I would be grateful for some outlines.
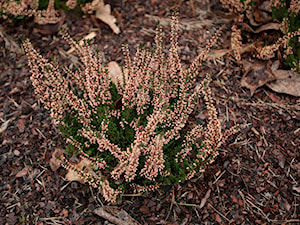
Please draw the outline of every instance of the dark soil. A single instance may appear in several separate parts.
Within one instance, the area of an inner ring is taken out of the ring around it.
[[[265,87],[259,88],[252,97],[249,90],[241,87],[240,82],[243,72],[231,56],[226,55],[224,59],[205,62],[200,78],[212,73],[212,85],[220,119],[224,128],[237,124],[248,125],[236,135],[230,138],[226,144],[221,147],[219,157],[206,171],[203,177],[177,185],[162,188],[155,192],[146,193],[138,197],[123,197],[123,202],[118,205],[142,224],[300,224],[300,156],[300,98],[276,93]],[[29,18],[13,24],[2,20],[1,31],[6,36],[0,35],[0,128],[0,171],[1,175],[0,190],[0,224],[110,224],[91,211],[105,203],[99,193],[87,185],[68,181],[64,178],[65,170],[61,169],[55,172],[50,169],[49,162],[53,152],[58,147],[64,147],[64,141],[59,132],[52,123],[48,113],[36,97],[30,79],[30,74],[25,54],[5,41],[10,37],[21,49],[21,38],[25,36],[47,58],[53,57],[58,63],[66,64],[72,61],[61,54],[59,49],[69,49],[67,45],[55,31],[43,36],[37,32],[36,26]],[[81,17],[71,12],[67,12],[65,22],[71,35],[79,40],[92,31],[98,32],[91,44],[102,51],[104,56],[104,64],[113,60],[122,63],[121,45],[126,41],[132,51],[142,43],[150,47],[153,42],[157,22],[161,22],[165,32],[169,32],[172,9],[179,8],[179,20],[181,25],[179,45],[183,63],[189,64],[195,57],[199,49],[205,45],[205,41],[223,24],[225,24],[217,49],[229,48],[231,20],[216,16],[210,10],[213,3],[206,4],[200,3],[206,1],[177,1],[173,0],[161,1],[156,0],[146,1],[139,0],[117,1],[109,1],[122,33],[115,35],[107,25],[88,16]],[[204,115],[201,110],[197,113],[200,118]],[[52,30],[46,26],[38,29]]]

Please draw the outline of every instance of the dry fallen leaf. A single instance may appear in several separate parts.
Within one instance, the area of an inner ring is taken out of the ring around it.
[[[215,220],[219,223],[220,223],[221,225],[222,221],[221,217],[217,214],[215,214]]]
[[[1,124],[0,129],[0,133],[3,133],[7,128],[10,121],[11,120],[9,120],[5,121],[5,122]]]
[[[23,176],[27,175],[28,171],[28,169],[29,168],[25,167],[14,176],[18,178],[21,177],[25,177]]]
[[[269,30],[280,30],[280,26],[282,26],[278,23],[268,23],[263,25],[259,27],[255,30],[250,26],[248,25],[250,24],[244,23],[240,23],[239,25],[241,28],[241,30],[246,31],[253,33],[258,33]]]
[[[272,19],[271,15],[268,14],[270,13],[265,12],[265,11],[258,8],[255,10],[254,10],[252,14],[253,14],[253,18],[254,18],[256,22],[261,23],[267,23],[271,21],[272,21]]]
[[[275,79],[272,73],[270,66],[271,61],[267,62],[256,62],[252,63],[248,61],[244,60],[242,62],[245,72],[241,80],[241,86],[250,89],[251,95],[252,96],[257,88],[262,86],[268,82],[275,80]]]
[[[267,83],[266,85],[271,89],[276,92],[281,93],[283,93],[291,95],[298,97],[300,97],[300,74],[299,74],[296,72],[289,70],[276,70],[272,72],[275,76],[276,80],[272,82]]]
[[[25,124],[23,119],[19,119],[16,125],[17,126],[20,133],[23,133],[25,129]]]
[[[61,160],[59,159],[63,154],[63,150],[60,148],[56,148],[54,152],[52,154],[52,158],[50,160],[50,166],[53,171],[56,171],[61,165]]]
[[[101,20],[105,23],[108,24],[115,34],[119,34],[120,33],[120,29],[119,28],[115,23],[116,23],[116,19],[115,17],[111,15],[111,8],[109,4],[104,4],[104,2],[103,1],[99,1],[99,2],[96,9],[96,18],[100,19]]]
[[[77,170],[82,171],[86,173],[89,173],[94,175],[93,170],[91,166],[91,161],[90,161],[86,159],[83,159],[77,164],[72,165],[77,169]],[[68,169],[66,176],[65,176],[67,180],[72,181],[78,181],[82,183],[84,183],[84,180],[79,176],[77,172],[76,172],[72,169]]]
[[[242,62],[245,71],[244,75],[241,80],[241,86],[244,87],[249,88],[251,92],[251,95],[253,95],[256,89],[261,86],[266,85],[271,89],[276,92],[281,93],[292,95],[300,98],[300,75],[296,72],[289,70],[278,70],[279,65],[279,61],[276,61],[271,64],[271,61],[265,62],[256,62],[252,63],[244,60]]]
[[[265,24],[261,26],[257,29],[253,32],[255,33],[259,33],[267,30],[280,30],[281,24],[277,23],[268,23],[266,24]]]
[[[109,72],[110,77],[113,83],[117,85],[120,84],[122,86],[124,85],[123,78],[123,74],[121,69],[117,62],[113,61],[112,61],[108,63],[108,67],[107,68]]]
[[[249,19],[249,23],[253,26],[260,26],[261,24],[262,23],[257,23],[255,20],[255,18],[253,14],[254,13],[246,13],[246,17]]]
[[[90,33],[83,38],[79,41],[79,45],[83,46],[81,45],[83,45],[85,40],[90,40],[96,37],[97,33],[96,35],[96,32],[92,32]],[[67,54],[71,54],[75,49],[76,48],[72,47],[67,51]]]
[[[203,208],[207,201],[210,196],[211,190],[210,188],[206,193],[205,195],[201,200],[200,206],[199,207],[200,209]]]
[[[279,61],[276,61],[271,64],[271,61],[265,62],[256,62],[252,63],[248,61],[244,60],[242,62],[245,72],[241,80],[241,87],[247,87],[251,92],[251,97],[257,88],[266,85],[275,92],[288,94],[293,96],[300,97],[300,75],[296,72],[289,70],[278,70],[279,65]]]
[[[272,21],[272,17],[268,11],[269,11],[271,7],[269,1],[261,1],[259,7],[253,7],[252,10],[249,11],[249,13],[246,13],[247,18],[248,18],[251,25],[254,26],[258,26],[262,24],[268,23],[268,22]]]

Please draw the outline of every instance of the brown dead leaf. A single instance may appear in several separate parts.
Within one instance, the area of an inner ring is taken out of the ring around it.
[[[240,22],[239,27],[241,27],[241,30],[246,31],[253,33],[258,33],[269,30],[280,30],[280,24],[278,23],[268,23],[261,26],[255,30],[250,26],[248,25],[250,24],[245,23],[241,23]]]
[[[210,197],[211,189],[209,189],[206,193],[204,197],[201,199],[201,202],[199,207],[200,209],[204,207],[209,197]]]
[[[81,45],[81,47],[84,43],[84,41],[89,40],[91,40],[96,37],[97,33],[96,35],[96,32],[92,32],[90,33],[84,37],[79,41],[79,45]],[[76,48],[72,47],[67,51],[67,54],[71,54],[75,49]]]
[[[282,26],[278,23],[269,23],[265,24],[261,26],[257,29],[253,32],[255,33],[259,33],[267,30],[280,30],[280,26]]]
[[[28,169],[29,168],[25,167],[15,175],[16,178],[17,176],[17,178],[26,176],[28,172]]]
[[[232,202],[235,203],[239,204],[239,202],[235,195],[231,195]]]
[[[139,206],[139,211],[144,215],[149,215],[150,214],[150,210],[148,206],[144,205],[140,207]]]
[[[108,24],[115,34],[119,34],[120,33],[120,29],[119,28],[115,23],[116,23],[116,19],[115,17],[111,15],[111,8],[109,4],[106,4],[102,1],[98,1],[98,4],[96,10],[96,18],[100,19],[101,20],[105,23]]]
[[[60,23],[52,24],[50,24],[40,25],[36,23],[34,28],[33,29],[33,33],[37,33],[45,35],[52,35],[57,33],[58,32],[61,25]]]
[[[271,61],[265,62],[256,62],[252,63],[248,61],[244,60],[242,62],[245,72],[241,80],[241,86],[246,87],[251,90],[251,95],[253,95],[256,89],[261,86],[266,85],[275,92],[288,94],[293,96],[300,97],[300,75],[296,72],[289,70],[278,70],[279,65],[279,61],[276,61],[271,64]]]
[[[52,158],[50,160],[50,166],[53,171],[56,171],[61,165],[61,160],[59,159],[63,154],[63,150],[60,148],[56,148],[54,152],[52,154]]]
[[[289,70],[273,70],[274,76],[275,76],[277,80],[295,79],[297,79],[300,75],[296,72]]]
[[[23,119],[19,119],[16,125],[17,126],[20,133],[23,133],[25,129],[25,124]]]
[[[218,215],[220,214],[215,214],[215,219],[218,223],[222,223],[222,220],[220,216]]]
[[[251,25],[254,26],[260,26],[261,24],[262,23],[257,23],[255,20],[255,18],[253,14],[254,13],[246,13],[247,18],[248,18]]]
[[[124,85],[123,78],[123,74],[121,69],[117,62],[113,61],[112,61],[108,63],[108,67],[107,68],[109,72],[110,77],[113,83],[117,85],[120,84],[122,86]]]
[[[83,159],[77,164],[72,165],[78,170],[81,171],[88,173],[93,173],[93,170],[91,166],[91,161],[90,161],[86,159]],[[78,181],[82,183],[84,183],[84,180],[79,176],[77,172],[72,169],[68,169],[66,176],[65,176],[67,180],[72,181]]]
[[[270,22],[271,20],[272,22],[272,18],[271,15],[263,10],[261,10],[258,8],[255,10],[254,10],[252,14],[253,14],[253,18],[254,18],[256,22],[265,24],[266,23]]]
[[[269,11],[271,7],[269,1],[260,1],[260,3],[255,5],[252,9],[247,12],[246,15],[249,20],[250,24],[254,26],[258,26],[260,24],[265,24],[271,21],[272,21],[272,16],[271,16]]]
[[[252,96],[257,88],[260,87],[269,82],[275,80],[275,78],[270,67],[271,61],[265,62],[256,62],[252,63],[248,61],[244,60],[242,62],[245,72],[241,80],[241,86],[250,89],[251,95]]]
[[[272,71],[276,79],[275,81],[265,84],[274,91],[279,93],[283,93],[291,95],[298,97],[300,97],[300,74],[299,74],[296,72],[289,70],[276,70]]]
[[[291,95],[298,97],[300,97],[300,75],[298,75],[299,77],[295,79],[290,78],[283,80],[277,80],[266,84],[269,88],[276,92],[281,93],[283,93]]]
[[[7,128],[10,121],[11,120],[9,120],[5,121],[5,122],[1,124],[0,129],[0,133],[3,133]]]
[[[194,196],[193,192],[189,192],[189,194],[187,196],[187,200],[189,200],[194,198]]]

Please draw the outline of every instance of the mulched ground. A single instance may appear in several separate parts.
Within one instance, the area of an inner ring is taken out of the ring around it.
[[[299,158],[300,134],[300,98],[276,93],[264,87],[259,89],[251,98],[250,91],[240,86],[242,71],[232,57],[228,56],[223,59],[204,63],[202,77],[206,74],[212,74],[212,85],[220,118],[224,127],[229,127],[236,123],[248,125],[222,146],[217,160],[208,168],[203,177],[170,187],[164,187],[153,193],[146,193],[138,197],[124,197],[122,202],[118,206],[128,212],[131,216],[142,224],[300,224],[300,162]],[[55,172],[51,171],[49,164],[52,152],[58,147],[64,147],[64,141],[57,130],[52,124],[48,113],[35,96],[30,80],[30,74],[25,55],[12,46],[8,45],[0,34],[0,125],[2,129],[0,135],[0,169],[1,173],[0,194],[0,224],[110,224],[92,212],[96,208],[105,204],[96,191],[88,186],[75,182],[69,182],[64,178],[65,172],[62,168]],[[131,50],[137,48],[141,42],[150,47],[153,40],[156,25],[160,20],[165,31],[169,33],[171,9],[179,7],[179,19],[181,26],[179,45],[183,63],[190,63],[204,45],[199,43],[209,37],[223,24],[226,23],[218,49],[229,48],[231,22],[210,12],[211,7],[218,3],[199,3],[205,1],[154,1],[130,0],[126,1],[109,1],[122,33],[116,36],[108,26],[85,15],[83,19],[72,13],[66,13],[66,23],[72,36],[79,40],[92,31],[98,32],[92,44],[103,52],[106,63],[113,60],[122,63],[121,43],[127,42]],[[30,21],[24,20],[13,25],[2,20],[2,32],[9,36],[19,44],[22,36],[29,38],[37,49],[44,55],[48,57],[52,56],[61,63],[69,63],[69,59],[59,53],[59,49],[68,49],[66,43],[56,34],[42,35],[36,32],[36,26]],[[196,115],[201,119],[205,113],[199,109]]]

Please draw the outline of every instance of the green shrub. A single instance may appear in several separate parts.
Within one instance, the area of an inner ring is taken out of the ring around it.
[[[290,1],[278,0],[272,2],[272,16],[275,21],[281,22],[282,26],[282,30],[284,34],[296,32],[300,29],[300,8],[299,1],[295,0]],[[287,46],[285,48],[284,55],[285,61],[289,67],[293,68],[300,73],[300,64],[299,66],[300,58],[300,43],[299,38],[300,37],[296,36],[291,38],[288,42]]]
[[[218,154],[217,149],[229,136],[237,131],[237,126],[222,133],[209,84],[210,78],[205,78],[196,85],[199,69],[209,50],[216,42],[219,32],[208,42],[206,49],[202,51],[191,65],[187,69],[182,66],[177,52],[178,26],[177,21],[174,17],[171,28],[171,47],[168,55],[164,54],[162,31],[158,29],[155,41],[156,46],[152,51],[142,48],[138,49],[135,57],[131,58],[127,47],[124,45],[124,64],[121,76],[115,76],[102,66],[99,54],[86,44],[82,46],[78,45],[67,33],[63,32],[63,36],[76,50],[83,64],[83,69],[72,72],[65,68],[61,70],[54,64],[44,59],[33,47],[28,40],[24,42],[24,46],[32,73],[31,79],[37,95],[49,110],[55,124],[57,124],[68,143],[67,152],[79,155],[82,159],[78,165],[70,163],[64,155],[60,156],[63,166],[76,173],[80,180],[100,189],[105,199],[112,202],[116,201],[117,196],[130,188],[136,191],[152,190],[161,185],[175,184],[199,175],[204,171],[208,164],[213,162]],[[196,124],[188,124],[188,120],[201,96],[204,100],[207,110],[207,126]]]

